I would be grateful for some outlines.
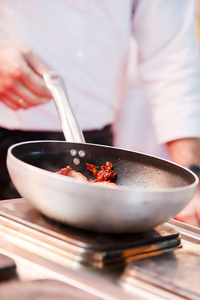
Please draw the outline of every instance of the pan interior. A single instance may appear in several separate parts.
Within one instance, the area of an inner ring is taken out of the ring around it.
[[[98,166],[105,165],[106,161],[113,163],[115,172],[117,173],[116,183],[120,186],[120,185],[133,188],[153,189],[162,188],[173,188],[187,186],[195,182],[195,178],[192,173],[181,167],[168,161],[140,153],[116,148],[90,144],[74,143],[55,141],[37,141],[35,142],[21,143],[12,148],[12,154],[21,161],[22,161],[36,167],[53,172],[55,172],[69,164],[74,169],[84,175],[89,179],[94,178],[87,170],[86,162]],[[85,157],[80,158],[78,153],[81,149],[86,153]],[[74,158],[79,158],[80,160],[80,165],[74,165]],[[73,156],[70,154],[72,149],[76,150],[77,154]]]

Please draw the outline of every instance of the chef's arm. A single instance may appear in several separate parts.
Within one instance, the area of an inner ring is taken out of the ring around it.
[[[139,60],[139,68],[140,78],[143,83],[151,108],[152,116],[157,140],[159,144],[168,144],[169,150],[173,161],[185,166],[200,163],[200,81],[199,50],[197,46],[197,41],[194,18],[195,10],[195,0],[160,1],[152,0],[150,1],[137,1],[134,9],[133,18],[133,34],[138,44]],[[196,226],[200,226],[200,184],[197,191],[191,201],[182,212],[177,215],[178,219]]]
[[[182,139],[175,140],[167,143],[170,155],[173,161],[181,165],[186,166],[195,165],[199,165],[200,163],[200,138],[184,138]]]
[[[172,160],[177,163],[184,166],[197,165],[197,167],[200,163],[200,138],[185,138],[183,139],[175,140],[168,143],[168,147]],[[177,220],[188,223],[189,224],[198,227],[200,227],[200,185],[199,183],[196,193],[193,198],[185,208],[176,216]]]
[[[138,1],[136,9],[133,16],[133,33],[138,45],[139,66],[139,74],[151,108],[151,114],[154,125],[157,140],[159,144],[165,144],[169,141],[187,138],[188,137],[200,137],[200,63],[199,50],[197,46],[197,39],[195,29],[194,15],[195,11],[194,0],[158,1],[150,0],[152,1]]]

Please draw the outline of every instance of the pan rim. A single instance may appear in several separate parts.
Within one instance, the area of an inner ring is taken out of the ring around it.
[[[184,170],[192,175],[194,179],[194,182],[185,186],[180,187],[166,188],[159,187],[153,188],[147,188],[145,189],[140,187],[136,187],[121,186],[116,188],[114,187],[109,187],[102,185],[98,185],[88,182],[90,181],[82,182],[77,180],[73,178],[54,173],[54,172],[50,171],[34,166],[22,161],[18,158],[12,153],[13,149],[19,146],[27,144],[54,143],[71,143],[71,142],[56,140],[36,140],[32,141],[28,141],[16,143],[12,145],[8,148],[6,162],[9,157],[14,160],[20,165],[24,166],[28,169],[34,169],[38,173],[44,174],[48,176],[57,179],[60,175],[59,180],[66,181],[70,183],[77,183],[85,186],[89,186],[96,189],[96,188],[105,189],[119,192],[124,191],[130,192],[130,191],[147,193],[151,192],[155,193],[166,192],[168,193],[178,191],[182,191],[190,189],[198,185],[199,181],[198,177],[195,173],[183,166],[169,160],[137,151],[134,151],[122,148],[104,145],[93,144],[88,142],[87,145],[98,147],[112,148],[113,149],[130,152],[143,155],[152,158],[158,159],[164,162],[166,162],[176,166]],[[76,144],[80,144],[82,143],[73,142]]]

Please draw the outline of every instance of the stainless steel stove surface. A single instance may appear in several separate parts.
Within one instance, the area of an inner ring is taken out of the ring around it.
[[[144,300],[179,300],[192,295],[192,299],[200,299],[199,281],[200,277],[200,244],[200,229],[172,220],[145,233],[120,235],[100,234],[77,229],[57,223],[43,216],[26,201],[22,198],[10,200],[0,201],[0,253],[8,256],[15,261],[18,278],[15,280],[11,279],[6,281],[4,286],[0,281],[0,292],[5,293],[8,287],[19,294],[26,288],[27,295],[32,295],[34,288],[38,286],[48,295],[48,285],[52,284],[52,289],[64,282],[67,286],[62,285],[66,296],[69,292],[77,296],[73,299],[79,299],[85,296],[88,300],[92,294],[92,299],[119,300],[139,299]],[[15,268],[14,262],[10,261],[13,272]],[[13,300],[13,292],[9,295]],[[74,286],[75,290],[70,288]]]
[[[19,199],[17,200],[8,200],[0,202],[0,215],[5,217],[4,222],[8,224],[11,228],[17,232],[19,231],[28,237],[28,238],[33,237],[42,242],[43,244],[56,246],[59,250],[64,250],[66,258],[73,262],[78,263],[96,268],[113,267],[117,267],[130,262],[130,261],[157,255],[174,250],[175,249],[181,247],[181,240],[179,232],[166,224],[163,224],[147,232],[142,233],[122,234],[108,234],[96,233],[78,229],[55,222],[40,214],[40,212],[35,209],[24,199]]]

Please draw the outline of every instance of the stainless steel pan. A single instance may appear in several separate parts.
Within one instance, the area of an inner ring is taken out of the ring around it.
[[[147,230],[172,218],[186,206],[194,194],[198,183],[198,177],[193,173],[185,168],[171,162],[155,157],[136,152],[110,147],[85,143],[82,133],[71,110],[64,85],[59,75],[49,73],[44,75],[44,79],[54,98],[61,121],[62,126],[67,142],[55,141],[37,141],[15,144],[9,148],[7,158],[7,167],[12,180],[19,193],[43,214],[59,222],[80,228],[100,232],[112,233],[135,232]],[[116,182],[119,188],[102,187],[89,182],[79,182],[74,179],[53,173],[61,168],[69,165],[89,178],[89,174],[86,168],[86,163],[102,166],[107,161],[114,163],[114,170],[117,174]]]

